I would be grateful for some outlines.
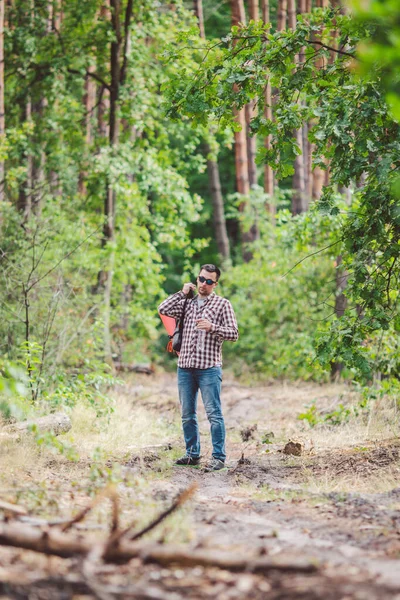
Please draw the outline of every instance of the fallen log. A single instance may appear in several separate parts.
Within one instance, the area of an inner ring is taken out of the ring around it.
[[[215,567],[237,572],[244,571],[256,573],[266,573],[272,571],[309,573],[316,572],[318,568],[314,561],[310,561],[306,559],[286,560],[281,557],[274,557],[244,558],[224,552],[213,551],[213,552],[188,549],[177,546],[165,546],[161,544],[147,543],[129,543],[122,540],[120,544],[110,544],[103,557],[104,562],[119,563],[128,561],[134,558],[139,558],[145,563],[155,563],[165,566],[176,564],[185,567],[201,566],[206,567]],[[23,526],[14,522],[10,524],[0,523],[0,545],[16,547],[49,555],[54,555],[64,558],[70,558],[76,556],[87,556],[99,543],[98,538],[90,538],[63,533],[53,529],[49,531],[41,531],[36,528]]]
[[[154,369],[152,365],[144,364],[131,364],[117,361],[113,363],[116,371],[123,372],[132,372],[150,375],[154,374]]]
[[[56,436],[69,431],[72,426],[70,418],[66,413],[55,413],[27,421],[20,422],[5,426],[2,433],[6,435],[1,436],[4,440],[4,437],[9,436],[14,439],[18,438],[19,434],[27,433],[33,428],[40,432],[51,432]]]

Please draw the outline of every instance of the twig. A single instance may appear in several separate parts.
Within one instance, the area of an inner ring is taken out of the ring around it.
[[[81,521],[86,517],[86,515],[96,507],[98,503],[106,497],[110,497],[112,493],[110,487],[108,487],[98,494],[91,504],[90,504],[82,510],[71,520],[66,523],[61,529],[62,533],[68,531],[72,526]]]
[[[287,271],[282,277],[283,278],[291,272],[300,264],[307,259],[328,249],[336,245],[341,242],[342,242],[342,238],[331,244],[304,257],[296,263],[295,264],[292,268]]]
[[[170,507],[159,515],[159,516],[143,529],[128,538],[129,540],[134,541],[141,537],[153,529],[191,497],[192,497],[197,488],[197,483],[193,483],[189,488],[180,493],[176,499]],[[135,524],[134,524],[117,533],[110,542],[112,541],[112,545],[116,545],[124,537],[131,531]]]
[[[315,44],[319,45],[324,48],[339,54],[348,56],[352,58],[353,59],[360,60],[359,57],[355,56],[355,55],[350,53],[327,45],[319,41],[307,40],[306,39],[306,43],[311,44]]]
[[[97,233],[103,226],[100,226],[92,232],[87,236],[69,252],[65,255],[50,269],[43,275],[30,284],[30,285],[27,289],[27,293],[38,283],[45,278],[59,266],[62,262],[68,258],[80,247],[91,237]]]

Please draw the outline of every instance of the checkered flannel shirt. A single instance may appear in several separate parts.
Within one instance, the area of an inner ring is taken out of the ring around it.
[[[236,318],[231,304],[228,300],[213,293],[203,302],[201,308],[198,307],[197,297],[188,300],[185,311],[182,344],[178,362],[178,366],[182,368],[191,368],[204,369],[222,365],[222,347],[223,341],[236,341],[238,337],[238,330]],[[158,308],[160,314],[171,316],[178,320],[181,316],[186,296],[183,292],[179,291],[166,299]],[[201,318],[209,320],[212,324],[210,333],[196,329],[196,321]],[[200,335],[204,335],[204,343],[202,343]]]

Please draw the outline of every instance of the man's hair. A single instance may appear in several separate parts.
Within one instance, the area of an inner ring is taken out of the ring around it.
[[[205,264],[201,266],[200,271],[205,270],[210,273],[216,273],[216,281],[218,281],[220,277],[221,273],[220,269],[216,266],[213,264]]]

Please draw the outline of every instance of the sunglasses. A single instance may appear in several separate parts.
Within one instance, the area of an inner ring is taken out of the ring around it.
[[[207,285],[211,285],[216,283],[217,282],[211,279],[206,279],[206,278],[202,276],[198,276],[198,279],[200,283],[206,283]]]

